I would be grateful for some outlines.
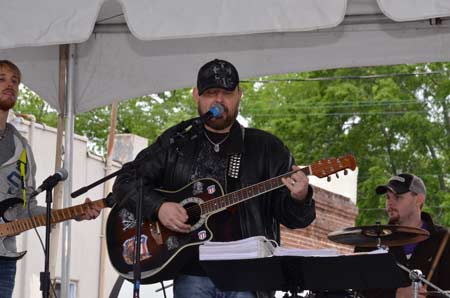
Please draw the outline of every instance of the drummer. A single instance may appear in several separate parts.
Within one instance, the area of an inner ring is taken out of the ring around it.
[[[431,237],[421,242],[403,246],[390,247],[389,251],[394,254],[396,259],[410,269],[419,269],[427,279],[437,286],[445,290],[450,290],[450,246],[449,233],[447,229],[434,223],[430,215],[422,210],[426,197],[426,188],[423,180],[415,175],[408,173],[403,173],[390,178],[387,184],[378,186],[375,193],[386,196],[386,210],[389,217],[389,224],[399,225],[425,229],[429,231]],[[412,286],[403,288],[399,288],[395,290],[372,291],[364,293],[364,297],[368,298],[373,297],[383,297],[408,298],[413,297],[412,292]],[[421,294],[419,297],[426,297],[425,292],[434,290],[429,287],[422,286],[420,290]]]

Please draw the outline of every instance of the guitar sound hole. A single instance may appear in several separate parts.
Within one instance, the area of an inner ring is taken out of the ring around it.
[[[192,232],[202,227],[206,220],[206,215],[202,214],[203,210],[203,207],[199,207],[204,205],[204,201],[201,198],[197,197],[189,197],[180,202],[180,204],[186,209],[188,216],[187,224],[191,225],[190,231]]]
[[[192,226],[194,226],[200,219],[201,211],[199,205],[194,203],[188,203],[188,204],[184,206],[187,211],[189,217],[187,223]]]

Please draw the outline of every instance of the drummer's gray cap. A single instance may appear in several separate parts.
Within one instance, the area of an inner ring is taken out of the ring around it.
[[[396,194],[402,194],[408,192],[413,192],[417,194],[426,194],[426,188],[424,183],[422,179],[412,174],[407,173],[404,173],[391,177],[386,185],[381,185],[376,187],[376,194],[385,194],[388,190]]]

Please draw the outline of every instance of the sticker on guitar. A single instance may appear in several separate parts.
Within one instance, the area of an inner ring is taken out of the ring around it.
[[[200,231],[199,231],[197,235],[198,235],[198,239],[201,240],[202,240],[206,239],[207,235],[207,232],[204,230]]]
[[[192,195],[195,195],[193,196],[203,193],[203,183],[199,181],[198,181],[192,184]]]
[[[124,260],[128,265],[132,265],[134,264],[135,254],[134,245],[135,247],[135,241],[136,237],[133,237],[128,239],[123,243],[122,248],[122,255]],[[145,235],[141,235],[140,252],[140,257],[141,261],[142,261],[151,257],[151,254],[147,244],[148,237]]]
[[[122,223],[122,230],[125,231],[129,229],[135,228],[136,224],[136,220],[134,214],[128,211],[128,210],[124,208],[122,209],[121,209],[118,215],[119,215],[121,223]]]
[[[211,195],[215,193],[216,191],[215,185],[211,185],[207,187],[207,193]]]

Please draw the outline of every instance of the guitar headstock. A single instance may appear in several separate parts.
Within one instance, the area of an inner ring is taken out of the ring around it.
[[[345,170],[344,174],[348,173],[345,171],[348,169],[354,170],[356,167],[356,161],[353,155],[349,154],[347,155],[336,158],[332,158],[320,160],[314,163],[310,166],[311,170],[311,175],[314,175],[320,178],[323,178],[340,171]]]

